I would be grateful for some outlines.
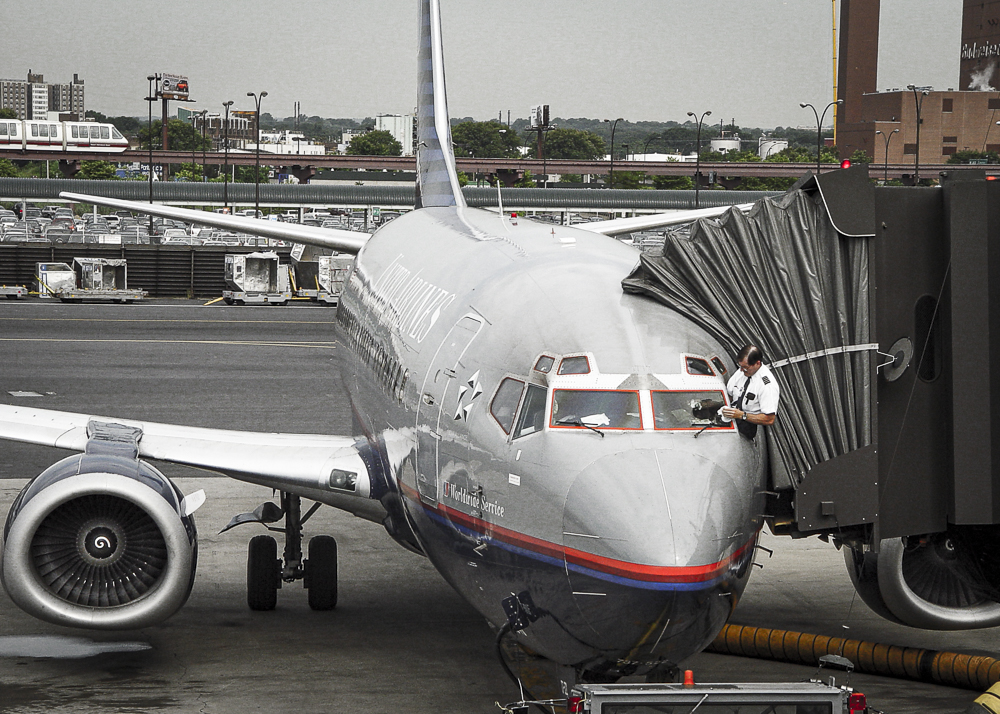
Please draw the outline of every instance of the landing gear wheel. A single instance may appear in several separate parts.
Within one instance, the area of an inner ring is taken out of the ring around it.
[[[277,591],[280,586],[280,573],[281,563],[277,556],[277,545],[275,539],[266,535],[259,535],[250,540],[248,550],[247,573],[247,601],[251,610],[258,611],[269,611],[275,609],[277,601]]]
[[[226,297],[224,298],[223,298],[226,305],[233,305],[234,303],[234,299],[230,297]]]
[[[305,562],[305,571],[304,584],[308,591],[308,601],[311,609],[320,611],[333,610],[337,603],[337,547],[336,540],[330,536],[315,536],[310,540],[308,550],[309,557]]]

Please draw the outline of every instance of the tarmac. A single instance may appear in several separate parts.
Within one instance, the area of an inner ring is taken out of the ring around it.
[[[340,599],[334,612],[312,612],[300,584],[283,588],[275,612],[250,612],[245,603],[246,543],[264,529],[250,524],[217,536],[229,519],[271,498],[271,491],[183,467],[157,464],[186,493],[204,488],[209,499],[196,516],[199,532],[199,569],[189,601],[180,612],[158,626],[128,632],[90,632],[49,625],[24,614],[0,591],[0,712],[256,712],[495,712],[521,695],[497,663],[491,628],[439,576],[428,561],[397,546],[380,526],[322,507],[306,525],[306,535],[333,534],[339,543]],[[47,300],[0,301],[0,402],[117,417],[256,431],[351,433],[347,396],[334,365],[333,308],[296,303],[288,307],[203,306],[202,301],[151,301],[133,305],[69,305]],[[854,593],[839,551],[815,539],[795,541],[763,534],[760,563],[731,622],[934,649],[1000,657],[998,629],[943,633],[906,628],[878,618]],[[849,685],[866,694],[871,707],[890,713],[965,712],[977,692],[854,673]],[[702,652],[683,664],[700,681],[800,681],[815,675],[814,668]],[[66,453],[42,447],[0,441],[0,513],[4,513],[24,483]]]

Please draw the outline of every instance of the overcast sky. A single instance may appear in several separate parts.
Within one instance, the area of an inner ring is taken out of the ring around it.
[[[549,103],[553,117],[625,118],[629,120],[683,121],[687,112],[713,111],[713,118],[761,127],[809,125],[814,119],[798,102],[825,103],[832,99],[832,0],[441,0],[450,109],[453,117],[524,117],[532,104]],[[29,68],[51,82],[69,82],[75,72],[86,81],[86,107],[108,114],[146,115],[147,74],[164,72],[189,76],[194,109],[221,110],[222,101],[235,100],[234,109],[253,109],[247,91],[268,91],[261,110],[278,117],[291,116],[295,100],[307,116],[358,117],[414,111],[417,0],[321,0],[205,2],[201,0],[47,0],[42,4],[11,0],[3,5],[7,39],[0,54],[0,78],[25,79]],[[881,0],[879,89],[928,84],[940,89],[957,87],[962,0]]]

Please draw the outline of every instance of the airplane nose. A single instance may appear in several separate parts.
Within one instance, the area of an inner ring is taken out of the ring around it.
[[[640,643],[664,645],[652,654],[666,654],[678,628],[688,631],[685,640],[710,640],[727,617],[742,590],[757,531],[752,522],[756,483],[736,462],[729,468],[705,455],[691,451],[658,448],[620,452],[599,458],[578,474],[567,495],[564,511],[565,568],[576,603],[587,624],[587,641],[602,650],[631,649]]]

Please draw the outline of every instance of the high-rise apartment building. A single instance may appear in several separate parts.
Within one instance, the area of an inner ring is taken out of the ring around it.
[[[84,88],[84,81],[74,74],[72,82],[63,84],[45,83],[43,74],[36,74],[29,71],[25,80],[0,79],[0,108],[8,108],[14,110],[20,119],[45,119],[49,111],[76,115],[81,118],[85,115]]]

